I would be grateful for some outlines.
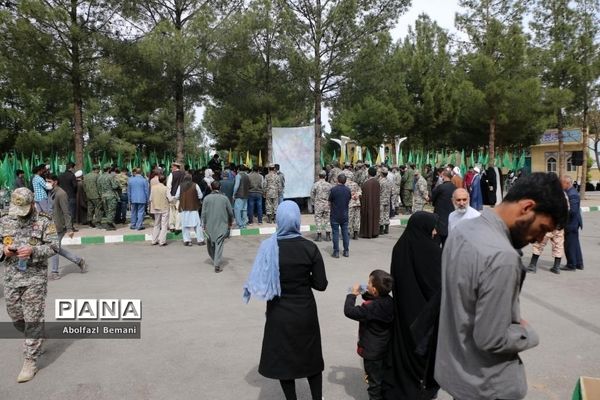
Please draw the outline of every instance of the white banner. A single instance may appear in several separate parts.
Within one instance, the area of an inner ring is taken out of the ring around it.
[[[285,176],[285,181],[284,198],[291,198],[310,197],[311,188],[314,182],[314,151],[315,141],[314,126],[307,127],[285,128],[272,128],[273,154],[273,163],[280,164],[280,170]]]

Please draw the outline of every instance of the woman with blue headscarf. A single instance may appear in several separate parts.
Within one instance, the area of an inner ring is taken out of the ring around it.
[[[313,400],[322,400],[322,374],[324,363],[322,355],[320,331],[316,303],[311,289],[324,291],[328,285],[322,256],[317,246],[311,241],[304,239],[300,233],[300,211],[296,203],[286,200],[278,206],[276,214],[277,229],[275,234],[261,244],[248,280],[244,287],[244,301],[248,301],[251,295],[267,302],[266,319],[259,370],[260,374],[268,378],[279,379],[284,393],[287,400],[296,400],[295,379],[307,377]]]

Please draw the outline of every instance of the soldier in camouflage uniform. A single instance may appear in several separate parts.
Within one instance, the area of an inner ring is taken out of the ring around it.
[[[17,379],[19,383],[31,380],[37,371],[37,361],[41,353],[45,305],[48,279],[48,258],[56,254],[59,249],[56,227],[49,216],[35,210],[33,193],[28,188],[18,188],[12,194],[8,215],[0,218],[0,261],[5,263],[4,290],[7,312],[16,328],[25,333],[24,353],[25,359],[22,369]]]
[[[114,221],[117,206],[119,199],[118,191],[119,185],[115,177],[111,172],[111,166],[105,166],[103,174],[99,177],[97,182],[98,190],[101,196],[104,209],[104,214],[102,219],[102,223],[106,228],[108,230],[117,230]]]
[[[332,185],[325,180],[326,175],[326,171],[320,171],[319,176],[319,180],[315,182],[311,190],[311,200],[313,204],[315,212],[315,221],[317,236],[315,240],[320,243],[323,229],[325,232],[327,241],[331,240],[330,235],[331,231],[330,220],[330,211],[329,196]]]
[[[400,196],[401,182],[402,176],[400,172],[395,165],[393,168],[394,175],[392,183],[392,200],[393,214],[396,215],[398,214],[399,200]]]
[[[380,230],[380,234],[389,234],[390,214],[390,201],[392,193],[392,183],[387,177],[388,173],[388,169],[385,167],[381,167],[379,182],[380,186],[380,215],[379,220]]]
[[[338,183],[337,176],[342,173],[342,171],[339,167],[337,163],[335,163],[332,168],[329,174],[329,183],[333,184],[334,185]]]
[[[115,178],[119,186],[119,200],[116,213],[114,223],[126,223],[126,217],[128,205],[128,196],[127,192],[129,175],[128,177],[127,173],[127,167],[122,170],[116,170]]]
[[[367,172],[365,168],[364,167],[362,162],[357,162],[356,167],[356,171],[355,171],[353,180],[360,188],[367,179]]]
[[[400,189],[400,193],[401,201],[404,207],[407,214],[412,214],[413,196],[413,187],[414,171],[406,166],[401,166],[401,176],[402,174]]]
[[[344,170],[342,171],[348,180],[349,179],[354,180],[354,172],[351,163],[347,162],[345,165]]]
[[[97,185],[97,181],[99,177],[100,166],[93,166],[92,171],[83,177],[83,186],[87,201],[87,214],[90,227],[95,227],[101,224],[101,219],[103,214],[101,198]]]
[[[280,196],[283,192],[283,186],[280,178],[276,173],[274,165],[269,165],[269,171],[265,179],[264,195],[266,204],[266,209],[267,219],[269,223],[275,222],[276,218],[276,211],[278,204],[278,200]]]
[[[429,200],[429,191],[427,187],[427,183],[425,179],[418,170],[414,169],[414,178],[415,180],[413,198],[413,212],[419,211],[423,211],[424,206]]]
[[[351,198],[349,204],[348,233],[353,232],[353,236],[351,237],[355,240],[358,239],[358,234],[360,230],[360,217],[361,207],[360,198],[362,194],[362,191],[359,185],[351,179],[347,179],[345,185],[350,189],[351,193]]]

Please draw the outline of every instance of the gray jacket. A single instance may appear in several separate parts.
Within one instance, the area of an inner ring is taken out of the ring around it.
[[[463,400],[502,399],[523,399],[527,392],[527,387],[524,366],[517,353],[536,346],[539,341],[537,334],[529,327],[520,324],[519,292],[524,270],[519,253],[512,245],[507,225],[491,210],[484,210],[481,217],[464,221],[453,230],[446,241],[442,257],[442,295],[435,372],[435,378],[442,388],[456,398]]]

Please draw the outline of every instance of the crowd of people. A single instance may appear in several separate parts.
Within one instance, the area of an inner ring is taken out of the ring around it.
[[[131,209],[130,229],[141,230],[146,212],[154,216],[152,245],[165,246],[167,230],[182,232],[183,244],[191,247],[193,231],[198,245],[206,245],[216,273],[222,271],[222,248],[234,222],[241,228],[262,219],[263,203],[268,220],[276,223],[276,232],[261,244],[243,293],[247,302],[251,296],[267,301],[267,314],[259,371],[263,376],[280,380],[285,398],[296,399],[294,379],[307,378],[313,399],[321,399],[323,362],[317,307],[312,290],[327,290],[326,265],[314,241],[333,240],[333,257],[340,257],[339,235],[343,241],[342,256],[349,257],[349,237],[370,239],[389,233],[390,217],[401,211],[412,216],[393,250],[390,271],[375,270],[369,275],[367,288],[355,285],[345,301],[344,314],[359,322],[358,354],[364,359],[370,399],[434,399],[440,386],[457,399],[524,398],[527,386],[518,353],[536,345],[538,340],[532,328],[520,315],[518,297],[525,276],[519,250],[529,243],[537,243],[529,270],[533,273],[543,244],[564,229],[567,253],[567,270],[584,269],[577,231],[582,227],[578,194],[568,176],[537,173],[517,179],[500,202],[482,211],[479,201],[482,175],[476,166],[465,178],[456,167],[449,165],[437,170],[434,176],[430,167],[421,172],[412,165],[390,168],[383,166],[329,167],[320,172],[311,194],[318,234],[313,242],[300,235],[300,209],[295,201],[282,201],[285,178],[275,165],[269,166],[264,177],[257,168],[235,167],[218,168],[216,158],[214,168],[191,172],[175,161],[168,174],[158,165],[146,178],[138,167],[129,174],[107,165],[100,174],[100,165],[84,177],[71,163],[60,177],[39,166],[30,184],[33,191],[23,186],[12,191],[9,213],[0,220],[1,259],[6,265],[4,282],[7,310],[16,327],[28,334],[25,344],[25,362],[17,380],[22,383],[34,378],[43,340],[30,335],[43,320],[48,278],[48,260],[62,254],[85,271],[86,261],[60,247],[62,238],[76,231],[72,216],[80,215],[78,198],[85,194],[88,224],[110,229],[123,220],[119,203],[126,201],[125,210]],[[58,262],[52,262],[51,277],[58,274]],[[430,202],[434,212],[422,210]],[[361,304],[355,305],[357,296],[364,298]]]
[[[528,244],[541,242],[547,234],[563,228],[575,234],[581,227],[581,218],[570,177],[559,178],[555,174],[535,173],[515,181],[500,203],[480,212],[470,205],[469,191],[452,180],[457,174],[453,168],[444,168],[439,174],[441,182],[432,188],[430,197],[435,212],[414,211],[393,250],[390,271],[375,270],[369,275],[367,288],[354,285],[344,304],[344,313],[349,318],[359,321],[358,355],[363,358],[370,400],[433,399],[441,387],[456,399],[523,399],[527,392],[524,367],[518,353],[538,345],[539,338],[531,326],[520,314],[519,296],[526,273],[519,250]],[[300,211],[295,203],[284,201],[277,211],[277,232],[261,244],[244,291],[246,302],[252,295],[268,303],[259,371],[263,376],[279,380],[286,400],[297,399],[293,380],[307,377],[313,400],[321,399],[323,362],[316,305],[311,289],[322,291],[328,286],[323,259],[317,246],[300,235]],[[331,179],[338,183],[327,191],[326,178],[335,170],[321,172],[313,190],[317,227],[328,232],[322,207],[328,202],[330,208],[329,223],[334,231],[347,224],[349,218],[340,219],[339,202],[348,210],[354,191],[347,186],[349,181],[357,180],[355,171],[339,172]],[[381,182],[387,178],[385,169],[370,167],[360,189],[362,193],[379,193],[378,204],[360,215],[370,217],[384,209],[381,204]],[[580,248],[571,262],[583,265]],[[363,302],[356,306],[356,298],[362,295]],[[339,252],[334,239],[334,258]],[[377,218],[365,221],[372,227]],[[322,231],[318,231],[315,241],[321,240]],[[439,202],[452,203],[452,210]],[[379,226],[378,234],[386,231]],[[390,193],[389,204],[394,204]]]

